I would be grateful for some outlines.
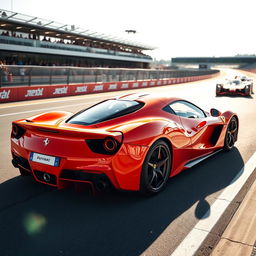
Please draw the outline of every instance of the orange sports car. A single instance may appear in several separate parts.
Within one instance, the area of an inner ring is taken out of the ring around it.
[[[68,112],[59,111],[45,113],[21,120],[14,121],[12,125],[11,142],[12,162],[15,167],[19,168],[21,175],[32,175],[36,181],[60,188],[66,187],[73,183],[88,183],[99,190],[111,185],[120,190],[128,190],[139,191],[144,194],[149,195],[156,194],[165,188],[168,178],[173,176],[185,169],[191,167],[202,160],[222,149],[231,150],[237,140],[238,132],[238,116],[230,110],[222,113],[215,109],[211,109],[209,113],[184,99],[174,98],[167,95],[156,95],[135,93],[105,100],[75,114]]]

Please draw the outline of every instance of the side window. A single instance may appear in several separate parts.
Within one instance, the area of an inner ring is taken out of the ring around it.
[[[174,112],[176,115],[187,118],[202,118],[206,117],[204,111],[199,108],[191,103],[184,101],[178,101],[171,103],[169,106]]]

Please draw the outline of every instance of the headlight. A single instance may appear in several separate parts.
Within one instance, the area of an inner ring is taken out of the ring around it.
[[[245,92],[247,93],[250,89],[248,85],[247,84],[244,88]]]

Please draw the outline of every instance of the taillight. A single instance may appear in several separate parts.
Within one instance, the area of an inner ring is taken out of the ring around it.
[[[122,139],[121,138],[121,134],[119,139],[119,137],[117,138],[111,137],[109,136],[103,139],[87,139],[86,142],[89,148],[95,153],[101,154],[112,155],[116,153],[119,149],[120,148]]]
[[[24,134],[26,130],[18,125],[16,124],[12,124],[12,136],[16,138],[17,139],[21,138]]]

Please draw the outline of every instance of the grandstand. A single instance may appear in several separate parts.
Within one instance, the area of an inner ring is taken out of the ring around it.
[[[144,50],[153,50],[154,47],[135,42],[125,40],[112,36],[80,28],[74,25],[62,24],[52,21],[26,15],[6,10],[0,9],[0,52],[1,50],[0,60],[7,65],[28,65],[51,66],[99,67],[117,68],[149,68],[152,61],[151,57],[143,53]]]

